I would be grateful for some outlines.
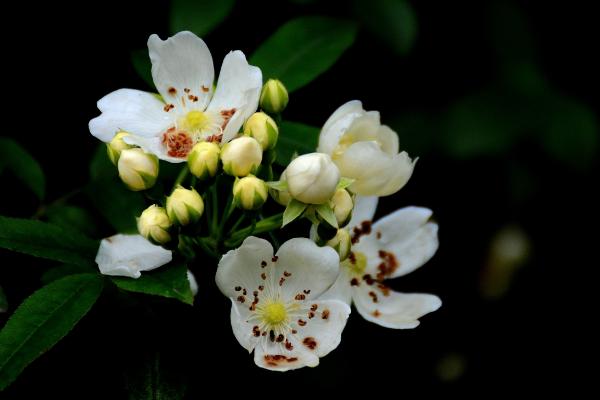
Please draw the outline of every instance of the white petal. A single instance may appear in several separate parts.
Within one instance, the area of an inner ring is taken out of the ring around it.
[[[345,268],[341,267],[338,277],[335,282],[326,292],[319,296],[319,300],[338,300],[350,305],[352,300],[352,292],[350,282],[351,278],[347,272]]]
[[[105,142],[109,142],[118,131],[126,131],[132,134],[148,137],[159,136],[172,124],[172,116],[163,110],[164,104],[152,94],[138,90],[126,89],[120,89],[105,96],[98,101],[97,105],[102,114],[89,122],[89,128],[92,135]]]
[[[374,246],[379,250],[383,250],[394,255],[398,268],[393,269],[382,278],[386,279],[393,278],[408,274],[424,264],[434,255],[439,245],[437,236],[438,225],[428,221],[432,214],[430,209],[418,207],[405,207],[390,214],[376,222],[372,227],[370,238],[375,238]],[[374,260],[369,258],[369,268],[372,272],[374,267],[384,261],[377,256]]]
[[[170,262],[172,258],[172,252],[161,247],[153,244],[148,241],[140,235],[130,235],[118,234],[102,240],[95,260],[102,274],[116,276],[125,276],[138,279],[141,275],[141,271],[148,271],[157,268]]]
[[[376,133],[377,140],[380,145],[382,150],[387,153],[393,155],[397,154],[399,151],[399,139],[397,133],[387,126],[382,124],[378,129]]]
[[[369,287],[364,281],[357,287],[353,287],[353,300],[357,310],[364,318],[381,326],[394,329],[412,329],[419,325],[418,319],[424,315],[438,309],[441,305],[441,301],[437,296],[429,294],[408,294],[396,292],[389,289],[383,292],[374,285]]]
[[[168,155],[166,146],[164,145],[160,136],[148,138],[135,135],[130,135],[123,138],[126,143],[138,146],[142,148],[145,152],[156,155],[159,159],[173,163],[179,163],[187,161],[185,158],[180,158],[172,157]]]
[[[241,295],[239,288],[245,289],[247,292],[251,292],[264,283],[261,277],[262,270],[269,270],[268,265],[272,264],[273,249],[269,241],[251,236],[246,238],[240,247],[225,254],[221,259],[218,266],[216,274],[216,282],[218,287],[225,296],[232,298],[236,298]],[[262,265],[268,266],[263,268]]]
[[[351,311],[350,306],[342,301],[336,300],[319,300],[309,303],[312,307],[309,312],[312,314],[302,320],[306,323],[303,327],[297,324],[293,327],[297,330],[297,342],[307,350],[319,357],[323,357],[336,348],[339,344],[341,340],[341,335]]]
[[[352,230],[352,228],[360,226],[362,222],[368,221],[370,222],[373,220],[376,210],[378,202],[378,196],[363,196],[357,195],[354,200],[354,208],[352,214],[351,220],[347,225],[348,229]]]
[[[356,142],[348,147],[344,153],[333,159],[339,168],[342,176],[357,180],[348,188],[359,195],[370,196],[385,196],[395,193],[407,183],[412,173],[414,164],[405,152],[393,156],[382,151],[377,142]]]
[[[339,269],[339,256],[330,246],[320,247],[307,238],[293,238],[284,243],[277,253],[277,261],[274,268],[275,284],[281,286],[283,298],[290,300],[299,296],[307,299],[316,298],[330,287],[336,280]]]
[[[209,101],[214,79],[214,68],[211,54],[204,41],[189,31],[180,32],[164,41],[155,34],[151,35],[148,40],[149,55],[152,63],[152,76],[157,89],[165,101],[183,109],[205,109]],[[195,103],[189,99],[196,95],[198,99]]]
[[[311,367],[316,367],[319,363],[319,357],[306,350],[298,343],[293,342],[293,350],[287,350],[282,343],[272,342],[266,338],[261,339],[255,349],[254,360],[257,366],[270,370],[283,372],[286,371],[301,368],[306,366]]]
[[[346,103],[339,107],[329,118],[324,125],[320,133],[317,151],[331,155],[338,144],[340,139],[354,120],[365,113],[361,102],[357,100],[353,100]]]
[[[250,353],[256,346],[260,338],[255,337],[253,333],[253,327],[254,325],[248,322],[249,314],[248,307],[240,304],[236,304],[236,299],[231,298],[232,305],[230,317],[232,328],[234,335],[242,347],[243,347]]]
[[[234,138],[245,120],[257,110],[262,83],[262,71],[257,67],[249,65],[243,52],[239,51],[231,52],[224,58],[219,77],[215,93],[208,107],[209,111],[219,112],[234,109],[237,111],[228,123],[224,131],[222,142],[227,142]]]
[[[187,277],[190,287],[191,293],[192,291],[193,296],[196,296],[198,292],[198,285],[195,277],[193,273],[189,270],[187,272]]]

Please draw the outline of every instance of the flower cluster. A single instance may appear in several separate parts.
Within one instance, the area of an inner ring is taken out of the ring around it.
[[[153,79],[159,94],[121,88],[97,102],[101,115],[89,122],[91,134],[107,143],[107,152],[125,186],[134,191],[152,191],[153,203],[137,217],[139,235],[117,235],[103,240],[96,260],[102,273],[137,278],[144,272],[167,264],[174,258],[214,257],[218,262],[215,284],[232,303],[231,316],[232,331],[243,348],[253,353],[257,366],[280,371],[318,365],[320,359],[338,346],[353,304],[363,318],[386,328],[405,329],[417,327],[422,316],[439,308],[442,302],[435,295],[398,293],[388,286],[387,280],[408,274],[427,262],[437,250],[437,224],[430,222],[431,210],[418,207],[406,207],[372,223],[379,197],[397,193],[410,179],[415,163],[399,146],[398,135],[380,122],[379,112],[364,110],[360,101],[351,101],[339,107],[323,125],[315,152],[294,157],[274,180],[281,116],[290,99],[282,81],[270,79],[263,86],[261,69],[248,64],[242,51],[233,51],[225,57],[215,86],[212,56],[203,40],[189,32],[182,32],[164,41],[154,34],[148,40]],[[162,163],[184,163],[169,193],[156,196]],[[308,221],[304,234],[280,243],[275,234],[281,227],[301,220]],[[253,235],[268,234],[269,241]],[[237,214],[237,223],[228,223]],[[265,217],[271,210],[280,211]],[[239,228],[245,220],[249,226]],[[190,284],[197,286],[191,275]]]

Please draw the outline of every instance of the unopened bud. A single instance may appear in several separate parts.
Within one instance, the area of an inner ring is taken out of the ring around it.
[[[195,223],[199,220],[203,213],[204,209],[204,204],[201,196],[193,189],[189,190],[179,186],[173,192],[167,199],[166,206],[167,214],[170,220],[174,223],[183,226]]]
[[[172,224],[165,209],[156,205],[152,205],[143,211],[137,221],[138,230],[141,235],[153,243],[161,245],[165,244],[171,240],[171,236],[170,231]]]
[[[255,210],[261,207],[266,202],[268,195],[267,186],[264,181],[251,175],[239,179],[235,181],[233,188],[234,202],[236,206],[245,210]]]
[[[339,255],[340,261],[344,261],[349,255],[351,250],[351,237],[348,229],[338,229],[337,234],[330,240],[326,244],[334,249]]]
[[[279,114],[286,108],[289,98],[288,92],[282,82],[276,79],[269,79],[264,85],[260,97],[260,107],[270,114]]]
[[[348,191],[344,189],[337,189],[335,193],[331,199],[330,203],[339,226],[344,226],[350,221],[352,214],[354,203],[352,197]]]
[[[244,134],[257,140],[261,146],[263,150],[266,150],[274,148],[277,142],[278,136],[278,128],[274,120],[266,114],[262,112],[256,112],[246,122],[244,126]]]
[[[135,191],[145,190],[153,187],[158,176],[159,168],[159,163],[157,157],[151,154],[145,153],[141,148],[133,148],[122,150],[118,162],[118,172],[121,179],[130,190]]]
[[[289,165],[286,170],[288,189],[292,197],[304,203],[311,204],[322,204],[331,199],[335,192],[338,183],[340,179],[340,172],[329,155],[321,153],[310,153],[295,158]]]
[[[110,142],[106,144],[107,148],[107,153],[109,158],[114,165],[117,165],[120,156],[122,151],[134,147],[134,146],[127,144],[123,139],[124,137],[130,135],[126,132],[122,131],[118,132]]]
[[[219,162],[220,148],[218,144],[211,142],[198,142],[193,148],[188,156],[187,162],[191,173],[199,179],[204,180],[215,176],[218,170]]]
[[[256,171],[262,160],[262,149],[258,141],[250,137],[242,136],[231,141],[225,144],[221,151],[221,158],[224,171],[231,176],[243,177]]]

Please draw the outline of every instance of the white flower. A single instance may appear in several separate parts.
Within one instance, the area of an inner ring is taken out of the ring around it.
[[[120,276],[124,276],[138,279],[141,275],[141,271],[149,271],[164,265],[170,262],[172,258],[172,252],[161,247],[151,243],[140,235],[130,235],[118,234],[102,240],[95,260],[98,265],[100,272],[105,275]]]
[[[405,151],[399,153],[399,143],[397,134],[387,126],[381,125],[379,112],[363,110],[361,102],[355,100],[347,103],[338,108],[327,121],[321,131],[317,151],[330,155],[344,177],[355,179],[349,189],[355,193],[365,196],[386,196],[395,193],[405,185],[411,176],[415,164]]]
[[[359,313],[366,319],[387,328],[402,329],[414,328],[419,325],[419,318],[438,309],[441,305],[441,300],[435,295],[418,293],[414,294],[400,293],[392,290],[383,282],[387,279],[395,278],[408,274],[424,264],[433,256],[438,247],[437,224],[428,221],[432,213],[428,208],[408,207],[400,209],[370,225],[377,205],[377,197],[363,198],[359,196],[356,200],[356,207],[350,225],[354,244],[350,256],[341,263],[340,273],[336,282],[321,298],[342,300],[348,304],[354,303]]]
[[[340,178],[340,172],[329,156],[325,154],[317,153],[311,153],[302,155],[292,160],[284,172],[287,182],[289,192],[292,197],[304,203],[311,204],[321,204],[331,199],[335,192]]]
[[[233,332],[240,344],[251,353],[254,349],[254,361],[259,366],[271,370],[284,371],[308,366],[313,367],[319,364],[319,359],[337,347],[341,339],[341,334],[350,313],[350,306],[338,300],[316,300],[336,279],[339,269],[339,259],[335,251],[328,247],[321,248],[308,239],[294,238],[284,243],[275,256],[269,241],[249,236],[238,249],[230,251],[222,257],[217,270],[216,281],[219,289],[232,300],[231,319]]]
[[[213,94],[214,67],[211,54],[204,41],[188,31],[179,33],[164,41],[155,34],[150,36],[148,45],[154,83],[163,100],[151,93],[129,89],[121,89],[107,95],[98,102],[98,107],[102,114],[88,123],[91,133],[104,142],[109,142],[118,131],[127,131],[130,135],[124,140],[130,144],[135,144],[169,162],[183,162],[195,143],[202,141],[228,142],[236,136],[243,123],[257,109],[262,81],[262,74],[259,68],[249,65],[242,51],[232,51],[224,58],[216,89]]]

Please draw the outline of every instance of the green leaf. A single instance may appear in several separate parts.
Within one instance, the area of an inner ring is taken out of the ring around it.
[[[0,285],[0,313],[3,313],[7,311],[8,309],[8,303],[6,295],[4,291]]]
[[[189,30],[202,37],[209,33],[225,19],[232,9],[235,3],[235,0],[172,0],[171,2],[170,25],[170,30],[173,35],[181,31]]]
[[[41,221],[12,218],[0,216],[0,248],[11,250],[38,257],[73,264],[92,264],[99,245],[97,241],[89,239],[80,233]]]
[[[307,204],[298,201],[293,198],[288,204],[283,214],[282,228],[294,220],[301,216],[305,209],[307,208]]]
[[[142,273],[141,277],[137,279],[122,277],[111,277],[112,281],[120,288],[127,291],[159,296],[176,299],[188,304],[193,304],[194,297],[191,291],[190,284],[187,277],[187,267],[182,264],[169,264],[155,270]]]
[[[34,360],[49,349],[65,336],[90,309],[101,293],[104,281],[101,276],[92,274],[80,274],[67,277],[54,282],[34,293],[19,306],[0,332],[0,391],[14,381],[24,368]]]
[[[251,64],[259,66],[262,70],[265,80],[272,78],[280,79],[290,93],[304,86],[329,69],[354,42],[357,31],[356,25],[352,22],[326,17],[314,16],[316,17],[302,17],[289,21],[281,27],[259,47],[250,59]]]
[[[45,193],[45,179],[43,171],[35,159],[20,145],[12,139],[8,138],[0,137],[0,159],[3,167],[7,169],[13,174],[37,196],[41,201],[44,197]],[[1,173],[2,168],[0,168]]]
[[[90,164],[90,169],[89,171],[91,180],[97,180],[114,177],[118,176],[117,167],[113,165],[108,156],[106,144],[102,143],[103,144],[98,145],[92,157]]]
[[[148,84],[150,88],[154,89],[155,87],[151,72],[151,64],[148,53],[148,49],[139,49],[131,52],[131,61],[134,69],[141,78]]]
[[[361,20],[367,29],[385,43],[398,54],[403,55],[407,54],[413,47],[417,35],[418,29],[417,19],[413,9],[407,0],[356,0],[354,3],[354,8],[357,18]]]
[[[65,205],[55,205],[48,208],[45,213],[49,222],[64,228],[78,231],[88,236],[93,237],[97,233],[95,221],[88,211],[80,207]]]
[[[62,265],[51,268],[44,272],[41,277],[41,281],[46,285],[52,282],[70,275],[73,275],[85,273],[97,273],[98,271],[97,266],[87,265],[60,264]]]
[[[277,157],[276,162],[280,165],[287,166],[294,156],[294,154],[301,154],[310,153],[315,151],[318,143],[319,132],[319,128],[300,123],[287,121],[283,121],[280,126],[280,131],[277,146]]]
[[[126,368],[126,382],[128,398],[132,400],[164,399],[169,400],[179,400],[184,398],[186,387],[187,373],[180,360],[177,356],[181,353],[170,354],[172,353],[153,349],[147,349],[147,353],[130,359]],[[172,344],[168,350],[171,350],[177,344]]]
[[[334,213],[332,209],[328,203],[323,203],[325,204],[320,204],[315,206],[315,209],[318,214],[330,225],[335,228],[339,227],[338,226],[337,220]]]

